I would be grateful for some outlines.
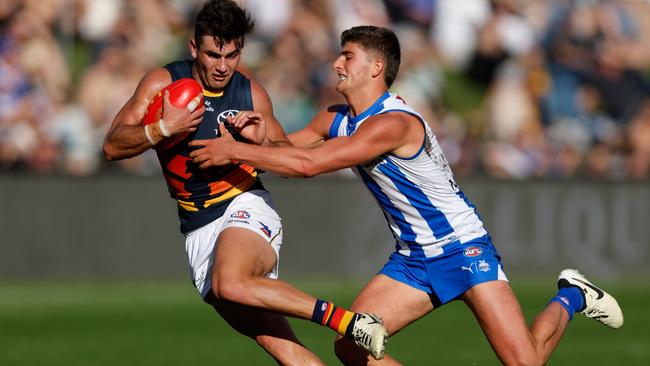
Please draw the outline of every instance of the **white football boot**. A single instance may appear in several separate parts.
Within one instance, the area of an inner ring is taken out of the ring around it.
[[[580,312],[584,314],[588,317],[596,320],[611,328],[619,328],[624,324],[624,319],[622,311],[616,300],[608,293],[592,284],[585,276],[575,269],[566,269],[560,272],[558,279],[558,288],[574,286],[580,289],[583,294],[585,305]]]
[[[352,331],[352,335],[355,343],[368,351],[373,358],[378,360],[384,358],[385,347],[388,337],[386,329],[384,328],[382,319],[378,315],[367,313],[358,313]]]

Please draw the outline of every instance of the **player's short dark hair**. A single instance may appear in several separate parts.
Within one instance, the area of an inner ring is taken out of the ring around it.
[[[196,17],[194,38],[198,48],[203,36],[209,35],[214,37],[217,46],[222,47],[227,43],[234,41],[237,48],[242,48],[245,43],[245,36],[254,30],[254,22],[248,13],[232,0],[211,0],[206,2],[198,12]]]
[[[356,26],[344,31],[341,35],[341,48],[348,42],[356,43],[361,46],[367,51],[373,51],[378,53],[385,63],[385,73],[384,79],[387,86],[390,87],[396,78],[398,73],[401,57],[401,52],[398,38],[392,30],[386,28],[367,25],[362,26]]]

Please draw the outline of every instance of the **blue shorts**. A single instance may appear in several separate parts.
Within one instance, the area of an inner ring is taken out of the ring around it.
[[[489,239],[481,238],[467,243],[454,242],[444,246],[444,254],[430,258],[418,257],[410,257],[394,252],[379,273],[418,289],[430,294],[436,307],[445,304],[458,298],[469,289],[481,283],[497,280],[507,280],[502,268],[501,259]]]

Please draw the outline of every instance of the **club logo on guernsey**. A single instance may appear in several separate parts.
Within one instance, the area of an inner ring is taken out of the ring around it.
[[[232,218],[241,219],[248,219],[250,218],[250,214],[247,211],[243,210],[239,210],[230,215]]]
[[[218,115],[217,120],[219,123],[223,123],[228,121],[228,117],[235,117],[239,111],[240,110],[227,110],[222,112]]]
[[[258,221],[258,223],[262,226],[260,229],[266,236],[270,238],[272,234],[272,232],[270,228],[266,225],[263,223]]]
[[[475,257],[480,256],[483,252],[483,251],[480,247],[474,246],[472,246],[464,250],[463,256],[464,255],[466,257]]]
[[[217,117],[218,125],[228,122],[228,117],[232,117],[236,116],[239,111],[240,110],[228,110],[221,112]],[[215,135],[220,136],[219,128],[215,128],[217,129],[214,129]]]
[[[479,260],[478,266],[478,270],[482,272],[489,272],[491,268],[490,264],[488,263],[484,260]]]

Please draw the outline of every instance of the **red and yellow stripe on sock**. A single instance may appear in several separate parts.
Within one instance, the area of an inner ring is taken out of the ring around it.
[[[339,307],[335,307],[332,316],[327,325],[330,328],[334,330],[339,334],[345,336],[347,331],[348,327],[353,319],[354,313]]]
[[[345,336],[351,323],[354,319],[355,313],[336,306],[332,303],[321,300],[317,300],[312,317],[312,321],[328,327],[343,336]]]

